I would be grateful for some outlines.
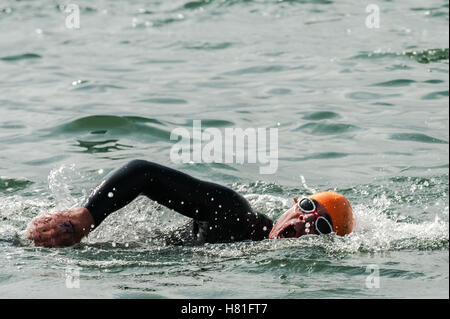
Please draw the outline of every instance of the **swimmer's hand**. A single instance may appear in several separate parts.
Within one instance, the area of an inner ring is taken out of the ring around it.
[[[83,207],[66,210],[34,218],[29,224],[27,238],[33,240],[36,246],[53,247],[71,246],[80,242],[82,238],[86,236],[93,229],[94,223],[93,217],[87,209]]]

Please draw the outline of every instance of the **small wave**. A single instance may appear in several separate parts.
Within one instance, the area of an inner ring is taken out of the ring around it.
[[[42,58],[42,56],[38,54],[32,53],[24,53],[24,54],[1,57],[0,56],[0,60],[5,61],[17,61],[31,59],[38,59]]]
[[[125,87],[109,84],[89,84],[85,85],[76,85],[76,87],[72,90],[77,91],[85,91],[89,90],[90,91],[101,92],[105,92],[112,89],[125,89]],[[82,82],[85,83],[87,82]]]
[[[230,42],[221,42],[217,43],[203,42],[204,43],[194,44],[186,44],[182,47],[186,48],[184,49],[197,50],[212,51],[217,50],[221,50],[226,49],[234,45]]]
[[[139,100],[138,102],[150,103],[161,104],[186,104],[189,102],[183,99],[171,98],[150,98],[148,99]]]
[[[442,144],[448,144],[448,141],[446,141],[436,138],[420,133],[395,133],[397,134],[392,134],[390,135],[390,139],[394,140],[405,141],[409,141],[425,143]]]
[[[273,95],[288,95],[292,94],[292,90],[287,88],[275,88],[268,91],[267,92],[268,94]]]
[[[410,9],[411,11],[416,12],[420,12],[427,16],[432,17],[440,17],[444,16],[448,17],[448,3],[444,4],[440,7],[415,7]],[[442,8],[446,9],[447,10],[442,10]]]
[[[19,239],[19,245],[25,236],[25,231],[30,220],[39,214],[50,209],[51,205],[49,201],[31,199],[17,195],[10,195],[8,196],[4,196],[0,198],[0,237],[4,241],[12,243],[16,242],[16,239]]]
[[[212,119],[205,119],[201,121],[202,127],[208,128],[208,127],[212,128],[217,127],[231,127],[235,125],[235,123],[231,121],[226,120]],[[192,124],[191,125],[192,127]]]
[[[96,13],[100,11],[100,9],[95,7],[87,6],[79,6],[80,11],[83,13]],[[64,12],[66,8],[67,7],[63,4],[58,4],[56,7],[56,9],[62,12]]]
[[[384,82],[380,82],[372,85],[375,85],[373,86],[391,87],[399,87],[408,86],[411,84],[416,82],[417,81],[406,79],[395,79],[397,80],[392,80]]]
[[[246,184],[240,183],[236,183],[232,184],[232,188],[236,189],[238,192],[247,193],[252,193],[275,194],[283,194],[285,191],[281,185],[275,183],[271,183],[262,181],[255,181],[257,182],[253,182]]]
[[[231,75],[233,76],[238,75],[255,74],[264,73],[281,72],[287,70],[288,70],[288,68],[284,66],[280,65],[271,65],[267,66],[257,66],[239,69],[237,70],[227,72],[222,75]]]
[[[357,92],[352,92],[345,95],[348,98],[358,100],[372,100],[389,98],[401,96],[400,94],[383,94],[370,92],[362,91],[355,91]]]
[[[443,98],[447,98],[448,100],[449,95],[449,91],[447,90],[445,91],[438,91],[427,94],[422,97],[422,99],[427,100],[431,100]]]
[[[160,28],[176,23],[179,23],[185,21],[185,19],[184,15],[180,14],[172,17],[158,19],[154,19],[151,21],[146,21],[140,22],[139,20],[135,20],[133,23],[133,27],[136,28],[145,28],[149,27]]]
[[[34,183],[33,182],[23,178],[10,178],[2,176],[0,176],[0,192],[3,193],[13,193],[26,188],[30,185]]]
[[[433,84],[439,84],[444,83],[444,81],[439,79],[430,79],[432,80],[428,80],[424,81],[424,83]]]
[[[211,5],[216,5],[216,7],[231,7],[237,5],[243,5],[257,3],[263,3],[264,5],[268,5],[272,4],[276,5],[291,4],[289,5],[302,4],[309,4],[326,5],[334,3],[333,1],[329,0],[266,0],[262,1],[248,0],[190,0],[177,7],[176,11],[196,10],[203,9],[210,9]]]
[[[214,2],[211,0],[198,0],[196,1],[190,1],[184,4],[183,4],[182,8],[185,9],[190,9],[190,10],[199,8],[204,7]]]
[[[113,139],[109,140],[101,140],[93,141],[77,140],[78,144],[77,146],[78,146],[86,149],[82,152],[94,154],[95,153],[107,153],[112,151],[133,148],[133,146],[127,145],[125,145],[120,143],[119,144],[117,139]]]
[[[443,49],[431,49],[420,51],[404,51],[399,53],[391,52],[363,52],[357,55],[352,57],[351,59],[372,59],[389,58],[404,57],[408,57],[417,61],[417,62],[426,64],[428,63],[439,62],[448,63],[449,59],[449,48]]]
[[[84,133],[97,135],[100,134],[116,136],[126,136],[131,135],[136,138],[140,135],[149,135],[155,138],[164,139],[166,140],[170,138],[170,132],[164,122],[155,119],[133,116],[92,115],[94,116],[83,117],[55,127],[44,130],[49,131],[50,136],[55,136],[55,134],[75,134]],[[78,139],[83,142],[80,145],[84,147],[90,143],[84,139]],[[125,145],[120,145],[124,147],[129,147]],[[107,139],[110,141],[113,139]]]
[[[343,158],[352,155],[354,156],[356,154],[352,153],[354,154],[339,152],[321,152],[319,153],[315,153],[304,157],[300,160],[320,159],[330,159]]]
[[[337,113],[330,111],[320,111],[318,112],[314,112],[308,113],[304,115],[303,119],[308,120],[312,120],[312,121],[329,119],[340,118],[340,115]]]
[[[8,14],[8,15],[12,13],[13,11],[13,9],[9,7],[4,7],[0,9],[0,13]]]
[[[92,115],[94,116],[83,117],[57,127],[65,131],[75,131],[94,128],[116,128],[131,125],[135,123],[148,123],[163,124],[159,121],[154,119],[149,118],[137,117],[127,117],[104,115]]]
[[[337,123],[308,123],[303,125],[294,130],[299,131],[313,135],[333,135],[342,134],[355,131],[361,129],[356,126],[351,124]]]
[[[421,63],[425,63],[425,64],[433,62],[444,62],[448,63],[449,57],[449,49],[447,48],[445,49],[433,49],[421,51],[404,52],[405,56],[407,56],[411,58],[414,58],[417,62]]]

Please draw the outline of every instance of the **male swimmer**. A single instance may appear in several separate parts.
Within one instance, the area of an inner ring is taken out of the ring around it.
[[[351,205],[345,197],[332,191],[321,192],[308,197],[294,198],[295,204],[279,218],[275,225],[270,218],[258,212],[254,211],[246,199],[231,189],[217,184],[197,179],[179,171],[154,163],[142,160],[133,160],[115,172],[97,188],[82,207],[62,211],[34,218],[30,223],[27,238],[32,239],[37,246],[52,247],[70,246],[79,242],[101,223],[109,215],[127,205],[141,194],[183,215],[191,218],[191,222],[175,237],[169,237],[168,243],[179,244],[193,244],[226,242],[299,237],[305,235],[319,235],[333,232],[340,236],[351,233],[353,228],[353,217]]]

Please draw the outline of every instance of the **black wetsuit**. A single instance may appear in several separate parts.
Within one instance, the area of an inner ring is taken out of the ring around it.
[[[199,180],[179,171],[154,163],[142,160],[133,160],[115,172],[95,190],[84,207],[88,209],[93,216],[96,227],[110,214],[128,204],[140,195],[144,195],[160,204],[165,206],[185,216],[192,218],[189,234],[189,238],[185,238],[186,242],[204,243],[205,242],[212,243],[249,240],[261,240],[267,238],[273,226],[273,221],[266,216],[253,210],[246,199],[234,191],[226,187],[210,182]],[[183,244],[183,240],[178,244]]]

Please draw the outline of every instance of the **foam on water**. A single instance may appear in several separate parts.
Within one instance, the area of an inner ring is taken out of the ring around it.
[[[62,165],[54,169],[49,173],[48,180],[49,191],[54,199],[55,206],[55,210],[61,210],[75,207],[86,198],[87,193],[83,188],[80,192],[73,188],[75,183],[82,181],[87,177],[78,169],[74,163],[69,165]]]

